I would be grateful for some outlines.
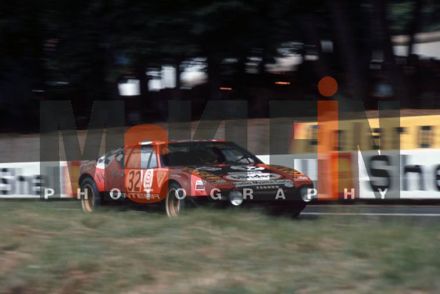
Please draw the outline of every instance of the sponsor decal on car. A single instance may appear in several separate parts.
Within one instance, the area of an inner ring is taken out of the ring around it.
[[[262,181],[244,181],[236,182],[234,183],[235,187],[249,187],[253,186],[257,189],[271,189],[271,187],[278,187],[276,188],[283,186],[287,188],[293,188],[294,186],[292,181],[290,180],[285,179],[281,179],[279,180],[273,180],[265,181],[263,184]]]
[[[231,166],[230,168],[234,170],[245,171],[251,172],[252,171],[262,171],[266,169],[263,167],[247,165],[239,165],[237,166]]]
[[[154,171],[153,169],[147,169],[144,176],[143,184],[144,190],[147,189],[151,189],[153,181]]]
[[[251,172],[231,172],[227,174],[229,175],[224,176],[225,179],[232,181],[267,181],[281,178],[281,175],[274,173]]]

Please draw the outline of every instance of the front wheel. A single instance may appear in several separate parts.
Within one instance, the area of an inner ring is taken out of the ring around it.
[[[286,203],[269,206],[269,211],[271,215],[279,215],[288,216],[293,218],[297,218],[305,208],[306,207],[306,203],[302,201],[295,201],[291,203]]]
[[[289,212],[290,216],[294,218],[297,218],[305,208],[306,207],[306,203],[302,201],[296,201],[291,207],[290,211]]]

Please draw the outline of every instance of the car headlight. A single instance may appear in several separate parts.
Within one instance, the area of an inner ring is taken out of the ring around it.
[[[231,191],[229,194],[229,199],[230,203],[234,206],[238,206],[242,204],[243,202],[243,194],[241,192],[237,191]]]

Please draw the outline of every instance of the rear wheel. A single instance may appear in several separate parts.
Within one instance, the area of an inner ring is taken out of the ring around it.
[[[85,178],[80,184],[81,195],[80,196],[81,201],[82,209],[85,212],[90,213],[94,211],[100,206],[101,206],[101,195],[96,186],[95,182],[90,178]]]
[[[185,207],[185,199],[186,199],[183,194],[183,190],[184,191],[178,183],[173,182],[168,185],[168,190],[165,201],[164,202],[164,209],[168,217],[176,217],[182,213],[182,211]]]

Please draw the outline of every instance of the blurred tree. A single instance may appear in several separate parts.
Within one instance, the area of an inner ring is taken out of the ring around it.
[[[136,75],[141,80],[142,96],[136,98],[157,104],[147,90],[148,77],[146,73],[149,68],[159,69],[164,65],[175,66],[175,90],[169,96],[181,98],[181,75],[185,63],[195,58],[206,58],[206,70],[208,78],[206,99],[222,98],[219,88],[225,81],[233,86],[233,97],[252,99],[249,89],[250,79],[261,88],[273,89],[266,68],[278,57],[286,53],[301,53],[304,58],[314,54],[316,60],[305,62],[294,75],[303,83],[296,83],[295,88],[305,89],[302,93],[313,91],[319,78],[328,74],[336,76],[340,84],[340,93],[370,102],[370,90],[378,73],[392,83],[397,98],[405,99],[407,84],[401,66],[397,63],[391,38],[395,34],[409,34],[408,52],[412,54],[416,32],[440,29],[440,4],[434,0],[394,0],[390,1],[372,0],[351,1],[347,0],[281,0],[274,2],[263,0],[165,0],[161,1],[121,0],[49,0],[42,2],[30,0],[18,0],[14,2],[0,2],[0,101],[18,105],[27,101],[34,95],[32,90],[47,90],[44,94],[49,99],[71,99],[82,112],[95,99],[111,99],[118,96],[116,85],[119,77]],[[376,55],[383,56],[384,61],[379,71],[370,70],[371,63]],[[322,43],[327,40],[332,41],[331,52],[323,50]],[[251,77],[248,70],[250,62],[259,66]],[[20,107],[14,106],[15,112],[20,113]]]
[[[40,6],[34,1],[29,0],[27,1],[14,1],[16,2],[4,1],[0,2],[0,98],[1,124],[0,128],[24,131],[35,125],[36,119],[32,108],[35,107],[35,96],[40,93],[45,79],[44,63],[42,58],[44,38],[44,31],[41,20],[42,10]]]

